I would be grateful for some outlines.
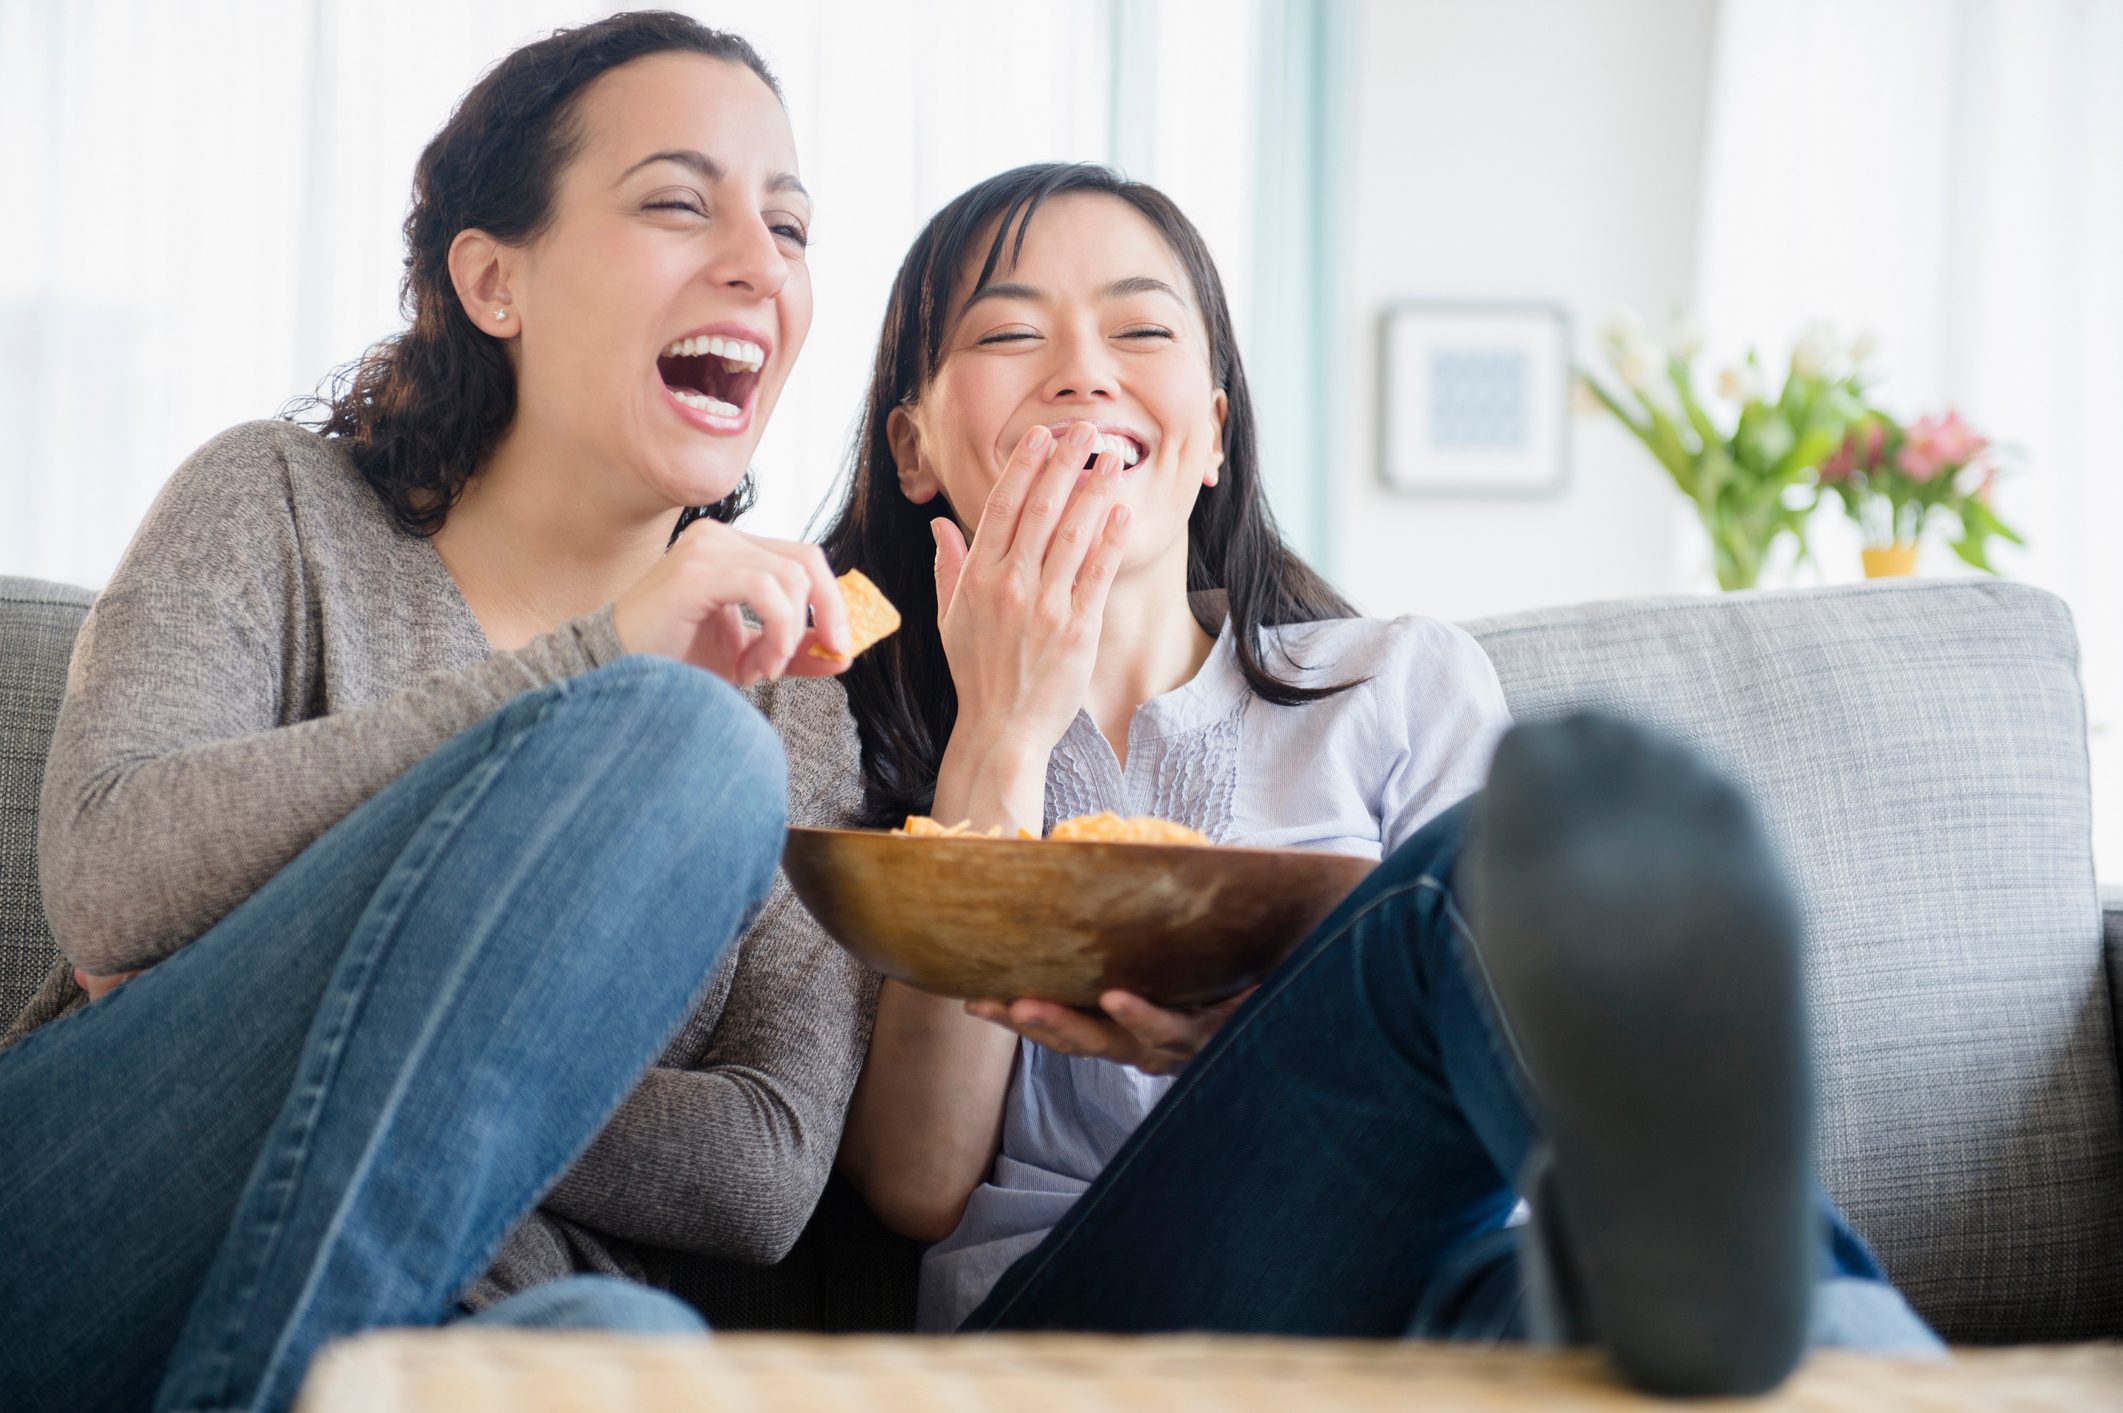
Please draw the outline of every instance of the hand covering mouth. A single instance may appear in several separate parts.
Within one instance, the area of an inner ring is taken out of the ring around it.
[[[1147,447],[1141,437],[1124,427],[1097,426],[1098,436],[1087,454],[1083,469],[1092,470],[1098,456],[1110,452],[1117,457],[1120,468],[1125,471],[1137,465],[1147,453]],[[1064,421],[1051,424],[1049,429],[1058,442],[1066,437],[1076,422]]]
[[[680,401],[719,416],[735,416],[747,407],[757,386],[766,355],[761,345],[742,338],[718,335],[700,335],[673,341],[657,358],[657,369],[664,384]]]

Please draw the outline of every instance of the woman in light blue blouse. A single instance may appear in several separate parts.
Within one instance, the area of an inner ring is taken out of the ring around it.
[[[1587,718],[1513,732],[1493,668],[1464,631],[1429,619],[1363,620],[1276,533],[1259,480],[1252,407],[1219,280],[1200,236],[1165,196],[1095,166],[1030,166],[981,183],[941,210],[908,253],[889,304],[848,497],[826,539],[835,569],[861,565],[906,612],[906,626],[845,677],[864,745],[866,793],[880,824],[912,812],[1014,829],[1104,809],[1178,819],[1221,843],[1330,849],[1384,859],[1373,877],[1248,998],[1194,1014],[1113,992],[1095,1016],[1028,999],[951,1003],[887,982],[840,1162],[886,1222],[926,1241],[921,1323],[932,1329],[1207,1329],[1329,1335],[1535,1336],[1600,1341],[1635,1383],[1674,1393],[1754,1392],[1781,1379],[1808,1338],[1913,1348],[1937,1344],[1811,1183],[1795,908],[1740,795],[1679,748],[1621,723]],[[1511,1224],[1523,1192],[1534,1211],[1525,1242]]]

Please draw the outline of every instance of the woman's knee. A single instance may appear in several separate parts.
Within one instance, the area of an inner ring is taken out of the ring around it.
[[[728,683],[701,669],[657,657],[636,654],[575,680],[573,691],[600,720],[604,733],[640,767],[628,785],[642,805],[670,817],[705,809],[717,812],[718,835],[734,844],[749,840],[770,858],[778,855],[786,812],[787,766],[780,740],[759,709]]]

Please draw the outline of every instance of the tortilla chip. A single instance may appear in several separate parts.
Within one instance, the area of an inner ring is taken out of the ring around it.
[[[1109,811],[1098,814],[1074,817],[1057,823],[1048,837],[1054,841],[1208,845],[1211,841],[1201,833],[1178,823],[1151,816],[1124,818]]]
[[[858,570],[851,569],[839,577],[837,582],[843,594],[852,641],[853,655],[858,655],[899,628],[902,620],[898,611],[877,586]],[[809,648],[809,655],[830,661],[843,661],[849,659],[815,642]]]
[[[932,838],[955,837],[1002,839],[1001,826],[993,826],[985,831],[973,831],[969,819],[950,826],[945,826],[929,816],[909,816],[901,828],[893,832],[904,837],[927,837]]]

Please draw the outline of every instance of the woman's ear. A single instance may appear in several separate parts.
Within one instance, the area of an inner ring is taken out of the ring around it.
[[[1210,465],[1204,477],[1204,486],[1213,487],[1218,483],[1221,467],[1225,459],[1223,440],[1223,428],[1228,414],[1229,400],[1226,391],[1220,388],[1213,395],[1212,404],[1214,432]]]
[[[514,336],[520,324],[520,313],[515,309],[510,284],[511,251],[482,231],[467,228],[454,238],[448,254],[448,266],[452,282],[464,310],[475,326],[504,339]]]
[[[926,504],[940,493],[939,483],[921,455],[919,429],[905,405],[893,407],[888,414],[886,430],[902,493],[913,504]]]

